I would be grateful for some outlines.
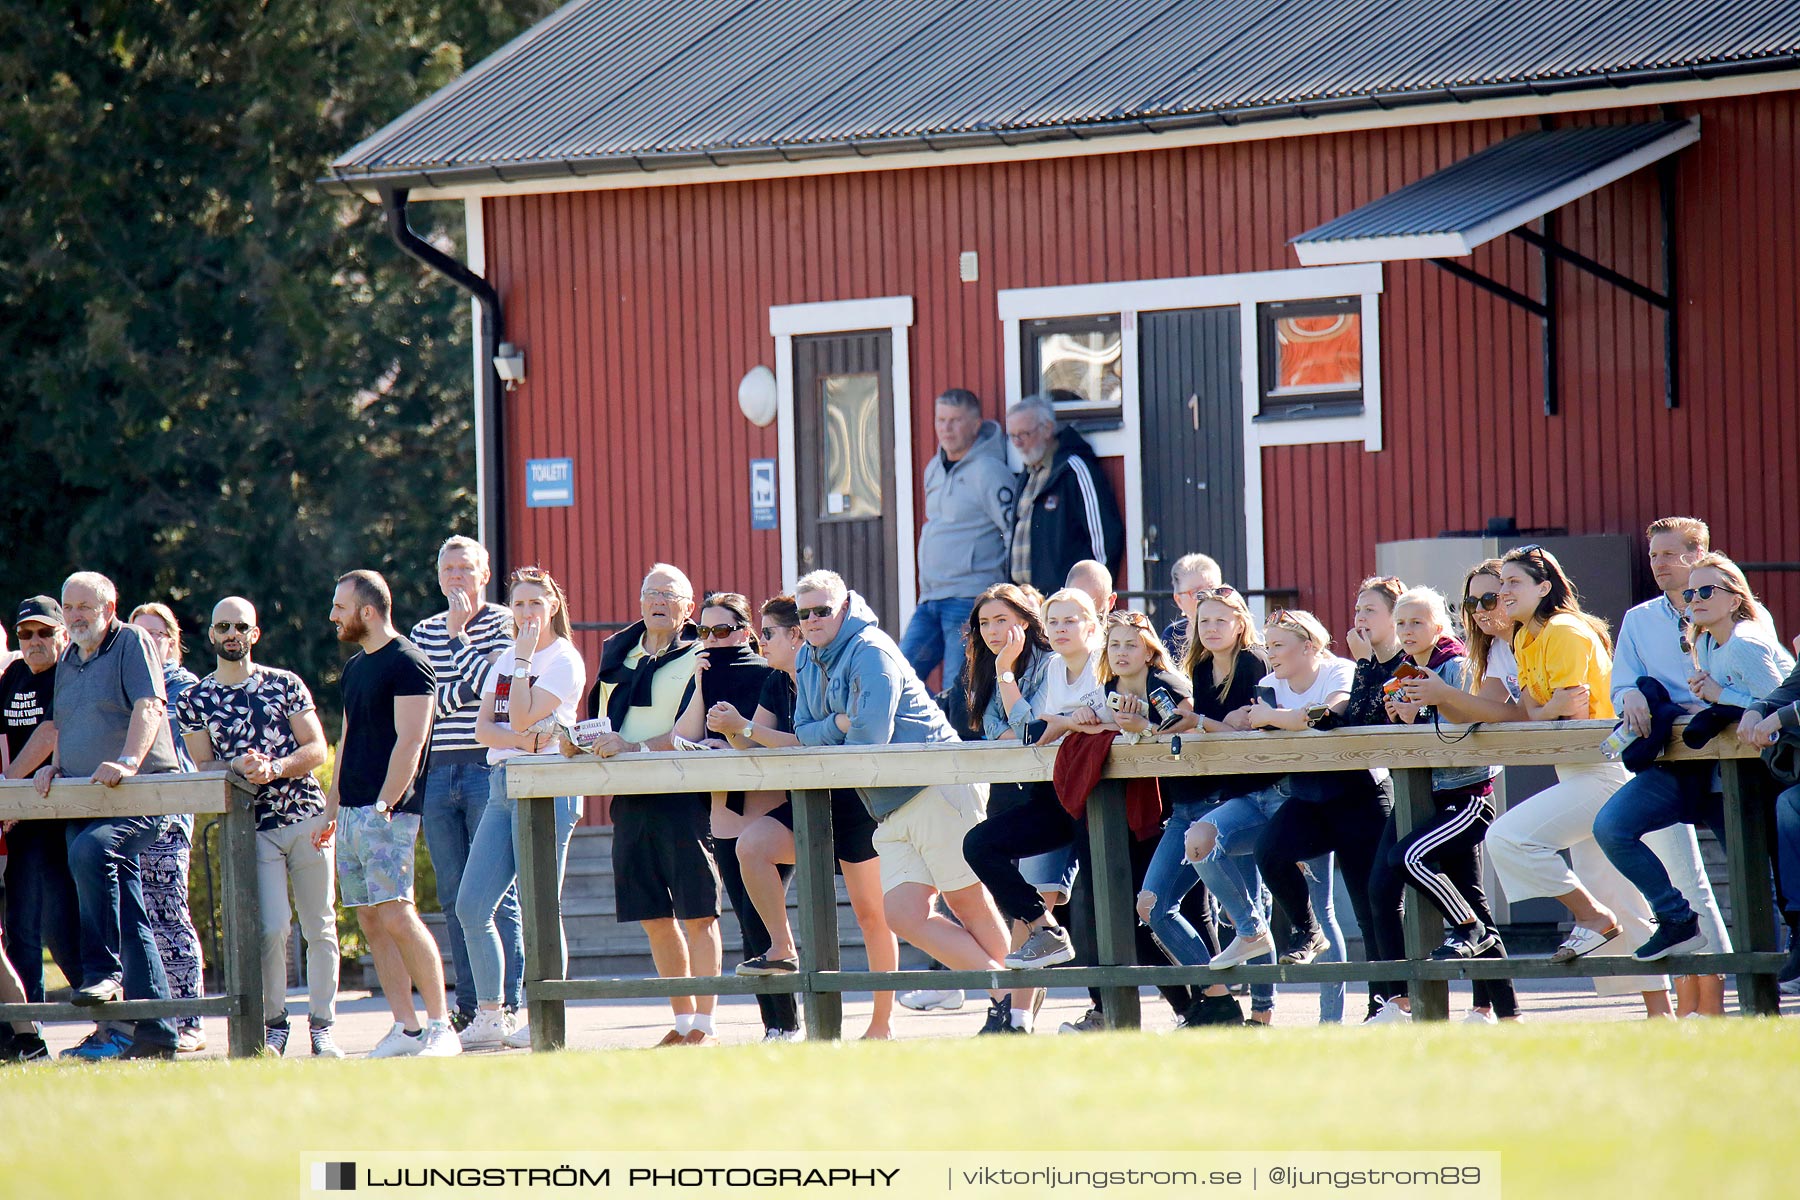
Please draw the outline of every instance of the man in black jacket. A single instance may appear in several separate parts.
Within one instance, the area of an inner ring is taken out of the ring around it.
[[[1026,465],[1018,478],[1018,495],[1011,555],[1011,581],[1047,592],[1061,586],[1073,564],[1085,559],[1097,560],[1117,572],[1124,538],[1117,501],[1089,442],[1071,426],[1058,429],[1054,406],[1049,397],[1030,396],[1008,409],[1007,434]]]

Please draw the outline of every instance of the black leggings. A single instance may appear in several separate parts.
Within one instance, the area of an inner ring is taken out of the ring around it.
[[[1419,889],[1451,926],[1464,926],[1475,920],[1490,930],[1495,923],[1481,884],[1482,841],[1494,817],[1490,783],[1433,794],[1434,814],[1404,839],[1397,839],[1395,822],[1390,814],[1370,884],[1372,902],[1378,909],[1400,900],[1406,882]],[[1498,1018],[1518,1015],[1516,994],[1511,980],[1473,980],[1473,1004],[1480,1008],[1492,1008]],[[1497,944],[1483,958],[1506,958],[1504,946]]]
[[[772,941],[769,931],[747,894],[736,852],[736,839],[715,839],[715,851],[720,877],[729,902],[738,919],[741,934],[742,952],[746,959],[762,955],[770,949]],[[792,993],[759,993],[756,997],[765,1029],[793,1032],[800,1028],[796,995]],[[793,873],[792,865],[783,864],[778,867],[784,887]]]
[[[1329,852],[1336,853],[1358,925],[1363,932],[1367,960],[1373,962],[1405,959],[1399,894],[1378,906],[1372,899],[1370,883],[1384,829],[1388,825],[1393,804],[1391,782],[1384,780],[1378,785],[1366,771],[1311,775],[1305,792],[1282,803],[1261,833],[1255,851],[1256,863],[1272,895],[1299,934],[1320,932],[1301,863]],[[1404,982],[1376,980],[1369,983],[1370,1000],[1406,995]]]
[[[1002,914],[1011,919],[1028,923],[1038,920],[1046,911],[1041,894],[1021,875],[1016,860],[1053,851],[1071,844],[1076,834],[1075,821],[1063,807],[1052,786],[1041,784],[1030,788],[1023,802],[981,822],[966,833],[962,851],[966,861],[992,895]]]

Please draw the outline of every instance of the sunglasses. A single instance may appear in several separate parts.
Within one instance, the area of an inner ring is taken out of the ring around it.
[[[19,628],[15,631],[17,640],[22,643],[26,641],[37,640],[53,640],[57,633],[57,629],[37,626]]]
[[[220,621],[214,623],[211,627],[213,632],[222,636],[226,635],[234,631],[241,634],[247,633],[254,627],[251,623],[243,622]]]
[[[790,626],[763,626],[758,630],[761,640],[765,642],[771,641],[775,638],[777,631],[784,632],[795,627]]]
[[[812,619],[823,620],[832,616],[836,611],[833,605],[821,605],[808,608],[799,608],[796,613],[802,621]]]
[[[1197,602],[1202,602],[1215,599],[1229,599],[1239,595],[1230,585],[1221,585],[1215,588],[1204,590],[1195,590],[1194,595]]]
[[[730,623],[712,626],[703,625],[697,626],[700,637],[710,639],[723,639],[746,627],[743,623]]]
[[[526,566],[514,570],[509,577],[509,582],[529,582],[540,583],[549,580],[549,573],[542,568],[535,566]]]
[[[1725,585],[1709,584],[1684,589],[1681,593],[1683,600],[1688,603],[1692,603],[1696,598],[1703,600],[1710,600],[1716,592],[1722,592],[1732,595],[1739,595],[1736,590]]]
[[[1465,608],[1471,608],[1486,612],[1490,612],[1496,609],[1500,599],[1499,592],[1488,592],[1477,595],[1465,595],[1463,602]]]

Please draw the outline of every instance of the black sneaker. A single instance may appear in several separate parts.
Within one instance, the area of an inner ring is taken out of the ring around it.
[[[1686,920],[1678,922],[1659,922],[1657,929],[1646,942],[1634,952],[1634,958],[1639,961],[1656,961],[1672,955],[1687,953],[1695,953],[1705,950],[1709,944],[1707,937],[1700,931],[1697,915],[1691,915]]]
[[[1315,928],[1309,932],[1295,930],[1290,940],[1290,949],[1277,960],[1283,965],[1298,965],[1309,964],[1331,946],[1321,929]]]
[[[284,1053],[289,1039],[290,1025],[284,1021],[278,1024],[265,1024],[265,1052],[275,1057],[281,1057]]]
[[[476,1013],[456,1009],[451,1014],[449,1020],[451,1029],[460,1035],[473,1021]]]
[[[986,1021],[977,1036],[993,1034],[1023,1034],[1026,1030],[1014,1026],[1011,1019],[1012,1011],[1011,999],[1009,995],[991,1001]]]
[[[1787,958],[1777,974],[1778,985],[1785,994],[1793,994],[1800,989],[1800,930],[1790,931],[1790,944]]]
[[[765,977],[797,974],[799,966],[795,960],[783,958],[771,958],[765,954],[753,957],[737,964],[734,974],[747,977]]]
[[[50,1060],[51,1056],[47,1046],[40,1034],[36,1033],[20,1034],[7,1029],[8,1037],[4,1044],[0,1046],[0,1062],[23,1063],[30,1063]]]
[[[1196,1028],[1204,1026],[1229,1026],[1242,1027],[1246,1022],[1242,1006],[1235,997],[1228,993],[1223,995],[1201,995],[1190,1004],[1180,1024],[1180,1028]]]
[[[1448,930],[1443,944],[1431,953],[1431,959],[1439,961],[1470,959],[1482,956],[1497,943],[1498,938],[1478,920],[1466,926],[1454,927]]]

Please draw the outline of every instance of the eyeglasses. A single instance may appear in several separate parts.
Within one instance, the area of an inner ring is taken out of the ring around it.
[[[829,605],[821,605],[808,608],[797,608],[797,614],[802,621],[813,619],[822,620],[829,618],[836,612],[835,606]]]
[[[240,622],[221,621],[213,623],[211,628],[214,633],[223,636],[234,631],[241,634],[249,632],[254,626],[248,622]]]
[[[1047,422],[1041,422],[1030,430],[1022,433],[1008,433],[1008,439],[1014,446],[1022,446],[1035,439],[1045,428],[1050,427],[1051,423]]]
[[[691,600],[692,597],[684,593],[660,589],[646,589],[641,592],[641,599],[645,601],[671,603]]]
[[[697,627],[701,637],[707,639],[723,639],[746,627],[743,623],[730,623],[712,626],[702,625]]]
[[[1683,600],[1688,603],[1692,603],[1696,598],[1703,600],[1710,600],[1716,592],[1723,592],[1733,595],[1741,594],[1734,589],[1725,585],[1717,584],[1709,584],[1685,589],[1681,592]]]
[[[1474,608],[1484,612],[1496,610],[1500,597],[1499,592],[1487,592],[1477,595],[1465,595],[1463,602],[1465,608]]]
[[[34,626],[18,628],[15,632],[17,640],[22,643],[33,640],[53,640],[58,632],[55,628]]]

